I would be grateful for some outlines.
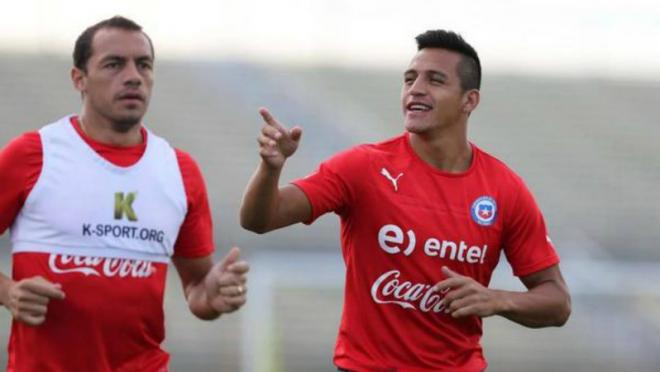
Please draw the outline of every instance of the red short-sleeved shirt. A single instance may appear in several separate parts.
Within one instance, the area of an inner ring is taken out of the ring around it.
[[[441,294],[429,291],[434,284],[444,279],[440,269],[444,265],[487,286],[502,251],[511,264],[515,275],[524,276],[557,264],[559,259],[548,237],[542,215],[532,196],[520,178],[501,162],[473,145],[473,160],[469,170],[460,174],[444,173],[428,165],[415,154],[409,143],[408,134],[381,143],[359,146],[341,153],[321,164],[316,172],[293,183],[304,191],[312,206],[311,222],[323,214],[332,211],[340,215],[342,252],[346,266],[345,303],[334,358],[335,365],[349,370],[414,372],[427,371],[481,371],[487,367],[481,348],[482,322],[479,317],[456,319],[445,313]]]
[[[73,272],[65,274],[53,274],[50,253],[14,253],[12,261],[13,280],[19,280],[39,275],[61,284],[67,298],[62,301],[50,301],[46,323],[38,327],[29,327],[13,321],[9,345],[9,371],[70,371],[74,370],[117,371],[166,371],[169,355],[159,347],[164,338],[163,299],[167,265],[162,263],[150,263],[153,275],[139,279],[117,275],[113,277],[90,275]],[[0,234],[11,226],[41,174],[43,154],[39,132],[29,132],[11,141],[0,153]],[[205,257],[213,253],[212,222],[206,189],[199,167],[187,153],[176,149],[176,156],[183,180],[188,208],[174,248],[174,256],[189,258]],[[146,149],[147,131],[142,129],[144,143],[131,147],[114,147],[97,142],[85,135],[74,116],[70,122],[86,143],[107,160],[119,166],[130,166],[138,162]],[[118,321],[132,323],[131,327],[110,327],[103,324],[117,324]],[[100,272],[105,262],[101,261],[94,269]],[[62,260],[54,264],[61,268],[68,264]]]

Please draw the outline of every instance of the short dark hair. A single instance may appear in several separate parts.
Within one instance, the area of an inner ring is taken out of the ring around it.
[[[75,67],[83,71],[86,71],[87,63],[92,55],[93,54],[92,45],[93,39],[97,31],[104,28],[116,28],[131,31],[142,32],[149,42],[152,58],[155,58],[153,43],[147,34],[143,31],[141,26],[135,22],[127,18],[120,16],[115,16],[111,18],[103,20],[87,28],[76,40],[73,53],[73,62]]]
[[[457,73],[460,79],[461,87],[464,91],[472,89],[480,89],[481,77],[481,67],[479,58],[475,49],[462,38],[461,35],[451,31],[441,30],[429,30],[419,35],[415,38],[417,42],[418,51],[427,48],[440,48],[456,52],[464,56],[457,66]]]

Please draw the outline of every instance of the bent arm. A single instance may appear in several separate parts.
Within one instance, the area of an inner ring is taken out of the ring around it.
[[[568,319],[571,312],[571,301],[569,291],[557,264],[546,269],[520,278],[529,291],[521,292],[499,291],[502,299],[502,307],[498,314],[510,320],[527,327],[535,328],[564,325]]]
[[[10,287],[13,283],[12,279],[0,272],[0,305],[2,305],[8,308],[9,310],[9,291]]]
[[[199,258],[192,258],[173,257],[172,261],[178,272],[183,287],[184,295],[191,313],[197,317],[204,320],[214,320],[221,314],[210,307],[206,291],[204,285],[204,279],[213,266],[213,260],[210,256]]]
[[[259,153],[262,160],[249,182],[242,201],[240,212],[240,222],[242,227],[253,232],[263,233],[299,222],[308,220],[311,216],[311,205],[302,191],[293,185],[278,188],[281,171],[287,158],[294,154],[298,146],[303,130],[299,127],[287,129],[273,117],[267,109],[261,107],[259,111],[263,119],[264,123],[257,141],[259,145]]]
[[[240,210],[240,223],[243,228],[258,233],[263,233],[296,223],[307,221],[311,216],[311,205],[304,192],[294,185],[278,186],[281,169],[274,169],[269,167],[262,161],[249,182],[243,198]]]
[[[568,290],[558,266],[554,265],[548,268],[520,278],[528,290],[524,292],[519,292],[491,289],[484,286],[471,277],[459,274],[446,267],[441,268],[447,279],[436,284],[434,288],[437,292],[446,293],[444,299],[447,313],[456,318],[470,316],[488,317],[494,315],[500,315],[510,320],[527,327],[536,328],[554,326],[561,326],[566,323],[571,311],[571,302]]]
[[[214,264],[211,256],[196,258],[173,257],[172,260],[179,274],[183,287],[184,292],[190,311],[197,317],[203,320],[212,320],[217,318],[222,314],[235,311],[246,303],[246,284],[249,265],[246,261],[240,260],[240,249],[234,246],[220,262]]]
[[[51,282],[39,276],[23,279],[17,282],[0,273],[0,303],[8,309],[16,321],[21,322],[29,326],[38,326],[44,323],[46,319],[50,300],[63,300],[65,295],[60,284]]]

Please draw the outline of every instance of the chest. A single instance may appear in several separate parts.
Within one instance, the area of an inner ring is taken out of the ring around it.
[[[372,254],[398,260],[405,257],[433,267],[446,264],[463,266],[467,269],[483,266],[494,266],[498,261],[504,227],[502,212],[507,199],[499,183],[476,172],[460,177],[438,175],[408,164],[386,165],[375,162],[368,171],[369,176],[359,186],[361,196],[352,212],[349,225],[352,229],[364,232],[365,240],[359,245],[371,247]]]

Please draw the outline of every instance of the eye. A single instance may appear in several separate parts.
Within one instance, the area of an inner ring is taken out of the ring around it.
[[[111,69],[115,69],[121,66],[120,65],[118,62],[114,61],[111,62],[109,62],[103,65],[104,68]]]
[[[405,77],[404,78],[404,84],[407,85],[412,85],[414,83],[415,79],[416,78],[407,76]]]
[[[429,82],[434,85],[444,85],[446,82],[446,78],[443,76],[439,74],[431,74],[427,77],[429,78]]]
[[[138,63],[138,67],[141,69],[152,70],[153,67],[151,62],[148,62],[144,61],[146,62],[140,62]]]

